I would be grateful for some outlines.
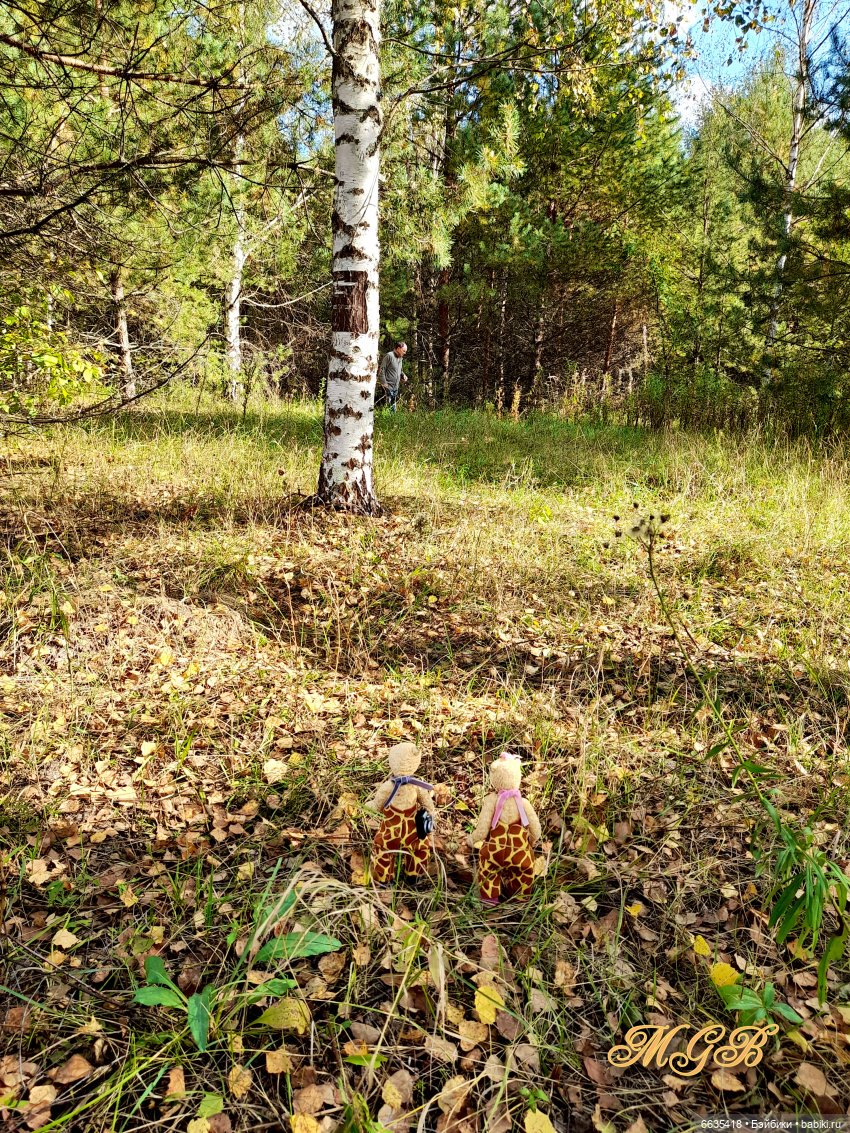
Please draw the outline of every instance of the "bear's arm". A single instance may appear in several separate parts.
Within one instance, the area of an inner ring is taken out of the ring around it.
[[[478,842],[482,842],[486,838],[490,828],[495,810],[497,796],[494,794],[489,794],[484,801],[477,825],[470,837],[473,845]]]
[[[392,780],[387,780],[380,785],[372,798],[365,803],[366,807],[376,811],[383,811],[384,807],[390,796],[394,785]]]
[[[542,833],[539,819],[533,807],[526,799],[522,799],[529,825],[528,830],[532,844],[536,844],[541,838]]]
[[[427,809],[432,816],[436,816],[436,807],[431,793],[423,788],[417,788],[417,797],[420,805]]]

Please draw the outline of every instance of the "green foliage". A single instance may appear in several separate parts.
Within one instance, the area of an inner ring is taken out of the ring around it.
[[[769,981],[760,992],[753,988],[742,987],[739,983],[718,987],[717,990],[728,1009],[738,1014],[740,1025],[747,1026],[767,1022],[776,1017],[786,1023],[796,1025],[803,1022],[802,1017],[787,1004],[777,1000],[775,986]]]
[[[51,406],[64,406],[81,397],[105,393],[105,359],[97,352],[84,351],[72,344],[67,333],[52,328],[47,315],[49,299],[28,295],[25,301],[19,301],[0,321],[0,414],[30,417]]]

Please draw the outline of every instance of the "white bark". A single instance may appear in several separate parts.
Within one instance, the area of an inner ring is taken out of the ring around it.
[[[244,226],[245,222],[245,210],[241,203],[240,186],[237,181],[241,166],[244,138],[240,136],[236,140],[234,168],[235,175],[232,190],[234,205],[234,217],[236,229],[232,258],[232,269],[226,292],[225,328],[227,367],[228,374],[227,387],[228,396],[234,401],[240,400],[243,387],[241,329],[241,305],[244,267],[247,257]]]
[[[317,500],[342,510],[372,514],[379,509],[372,482],[374,393],[378,357],[379,293],[378,188],[381,124],[379,54],[380,31],[379,12],[380,0],[333,0],[333,94],[336,172],[333,215],[333,327],[326,394],[323,449]]]
[[[137,390],[133,368],[124,288],[120,268],[115,268],[111,275],[111,284],[115,318],[115,330],[119,354],[122,379],[122,391],[124,399],[128,400],[136,396]]]
[[[792,199],[796,184],[801,140],[803,136],[809,83],[809,45],[817,0],[804,0],[802,15],[798,31],[798,47],[797,70],[793,99],[792,128],[784,187],[783,237],[775,269],[775,280],[765,352],[767,362],[763,379],[765,386],[771,382],[774,370],[773,353],[779,330],[779,311],[784,285],[784,274],[787,261],[789,240],[794,224],[793,203]]]

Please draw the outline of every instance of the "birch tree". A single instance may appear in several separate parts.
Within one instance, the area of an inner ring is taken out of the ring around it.
[[[332,269],[332,334],[325,403],[323,449],[316,501],[350,513],[374,514],[381,509],[373,488],[373,427],[379,329],[379,273],[378,188],[381,128],[379,47],[380,39],[379,0],[332,0],[333,48],[332,92],[335,136],[335,185],[332,221],[333,250]]]
[[[772,382],[775,368],[773,353],[779,330],[779,316],[789,245],[794,224],[793,197],[796,187],[801,143],[804,133],[810,78],[809,74],[810,62],[809,56],[811,33],[818,0],[805,0],[797,27],[797,53],[794,85],[791,135],[789,143],[789,158],[784,167],[784,202],[782,238],[775,269],[775,279],[765,349],[767,363],[763,376],[763,383],[766,387]]]

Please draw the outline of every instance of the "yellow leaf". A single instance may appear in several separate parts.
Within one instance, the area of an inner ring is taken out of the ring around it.
[[[791,1028],[785,1032],[785,1037],[793,1042],[805,1053],[808,1051],[810,1045],[808,1041],[797,1028]]]
[[[256,1023],[270,1028],[282,1030],[294,1030],[301,1034],[305,1033],[311,1022],[311,1014],[308,1006],[304,1001],[289,997],[283,999],[267,1008],[258,1019]]]
[[[727,963],[723,962],[717,962],[710,969],[710,978],[717,988],[731,986],[738,982],[740,977],[738,972]]]
[[[504,1007],[504,1000],[498,991],[493,986],[486,986],[478,989],[475,994],[475,1008],[481,1022],[491,1024],[495,1022],[498,1010]]]
[[[554,1127],[547,1115],[538,1110],[528,1110],[525,1115],[524,1120],[524,1125],[525,1133],[555,1133]]]
[[[265,1058],[267,1072],[274,1075],[285,1073],[291,1073],[293,1066],[292,1060],[285,1046],[279,1049],[271,1051],[266,1051]]]
[[[712,951],[709,945],[701,935],[697,935],[694,940],[693,947],[695,954],[702,957],[711,957]]]
[[[67,929],[63,928],[56,932],[52,939],[52,944],[57,948],[71,948],[78,943],[79,938]]]
[[[141,753],[142,757],[146,758],[152,755],[157,749],[158,745],[156,741],[144,741],[141,745]]]
[[[139,899],[133,890],[131,886],[127,885],[120,890],[120,900],[125,907],[129,908],[135,905]]]
[[[641,902],[637,901],[632,904],[625,907],[626,911],[634,918],[638,918],[646,912],[646,907]]]
[[[169,665],[174,659],[174,654],[170,648],[166,647],[160,653],[157,659],[160,665],[165,666]]]
[[[237,872],[237,880],[249,880],[253,877],[254,871],[254,865],[253,861],[245,861],[239,865]]]
[[[385,1104],[396,1110],[402,1106],[403,1099],[401,1093],[392,1082],[388,1081],[384,1083],[382,1091],[382,1098]]]
[[[210,1126],[206,1117],[198,1117],[189,1122],[186,1129],[186,1133],[209,1133]]]
[[[489,1036],[489,1031],[486,1023],[466,1020],[462,1020],[458,1025],[461,1049],[466,1053],[479,1044],[486,1042]],[[495,1021],[495,1012],[492,1020]]]
[[[318,1133],[319,1129],[319,1124],[316,1118],[312,1115],[301,1113],[293,1113],[290,1118],[292,1133]]]
[[[228,1075],[228,1085],[231,1093],[237,1100],[243,1097],[250,1091],[252,1083],[252,1074],[251,1070],[241,1064],[236,1064],[231,1069]]]

